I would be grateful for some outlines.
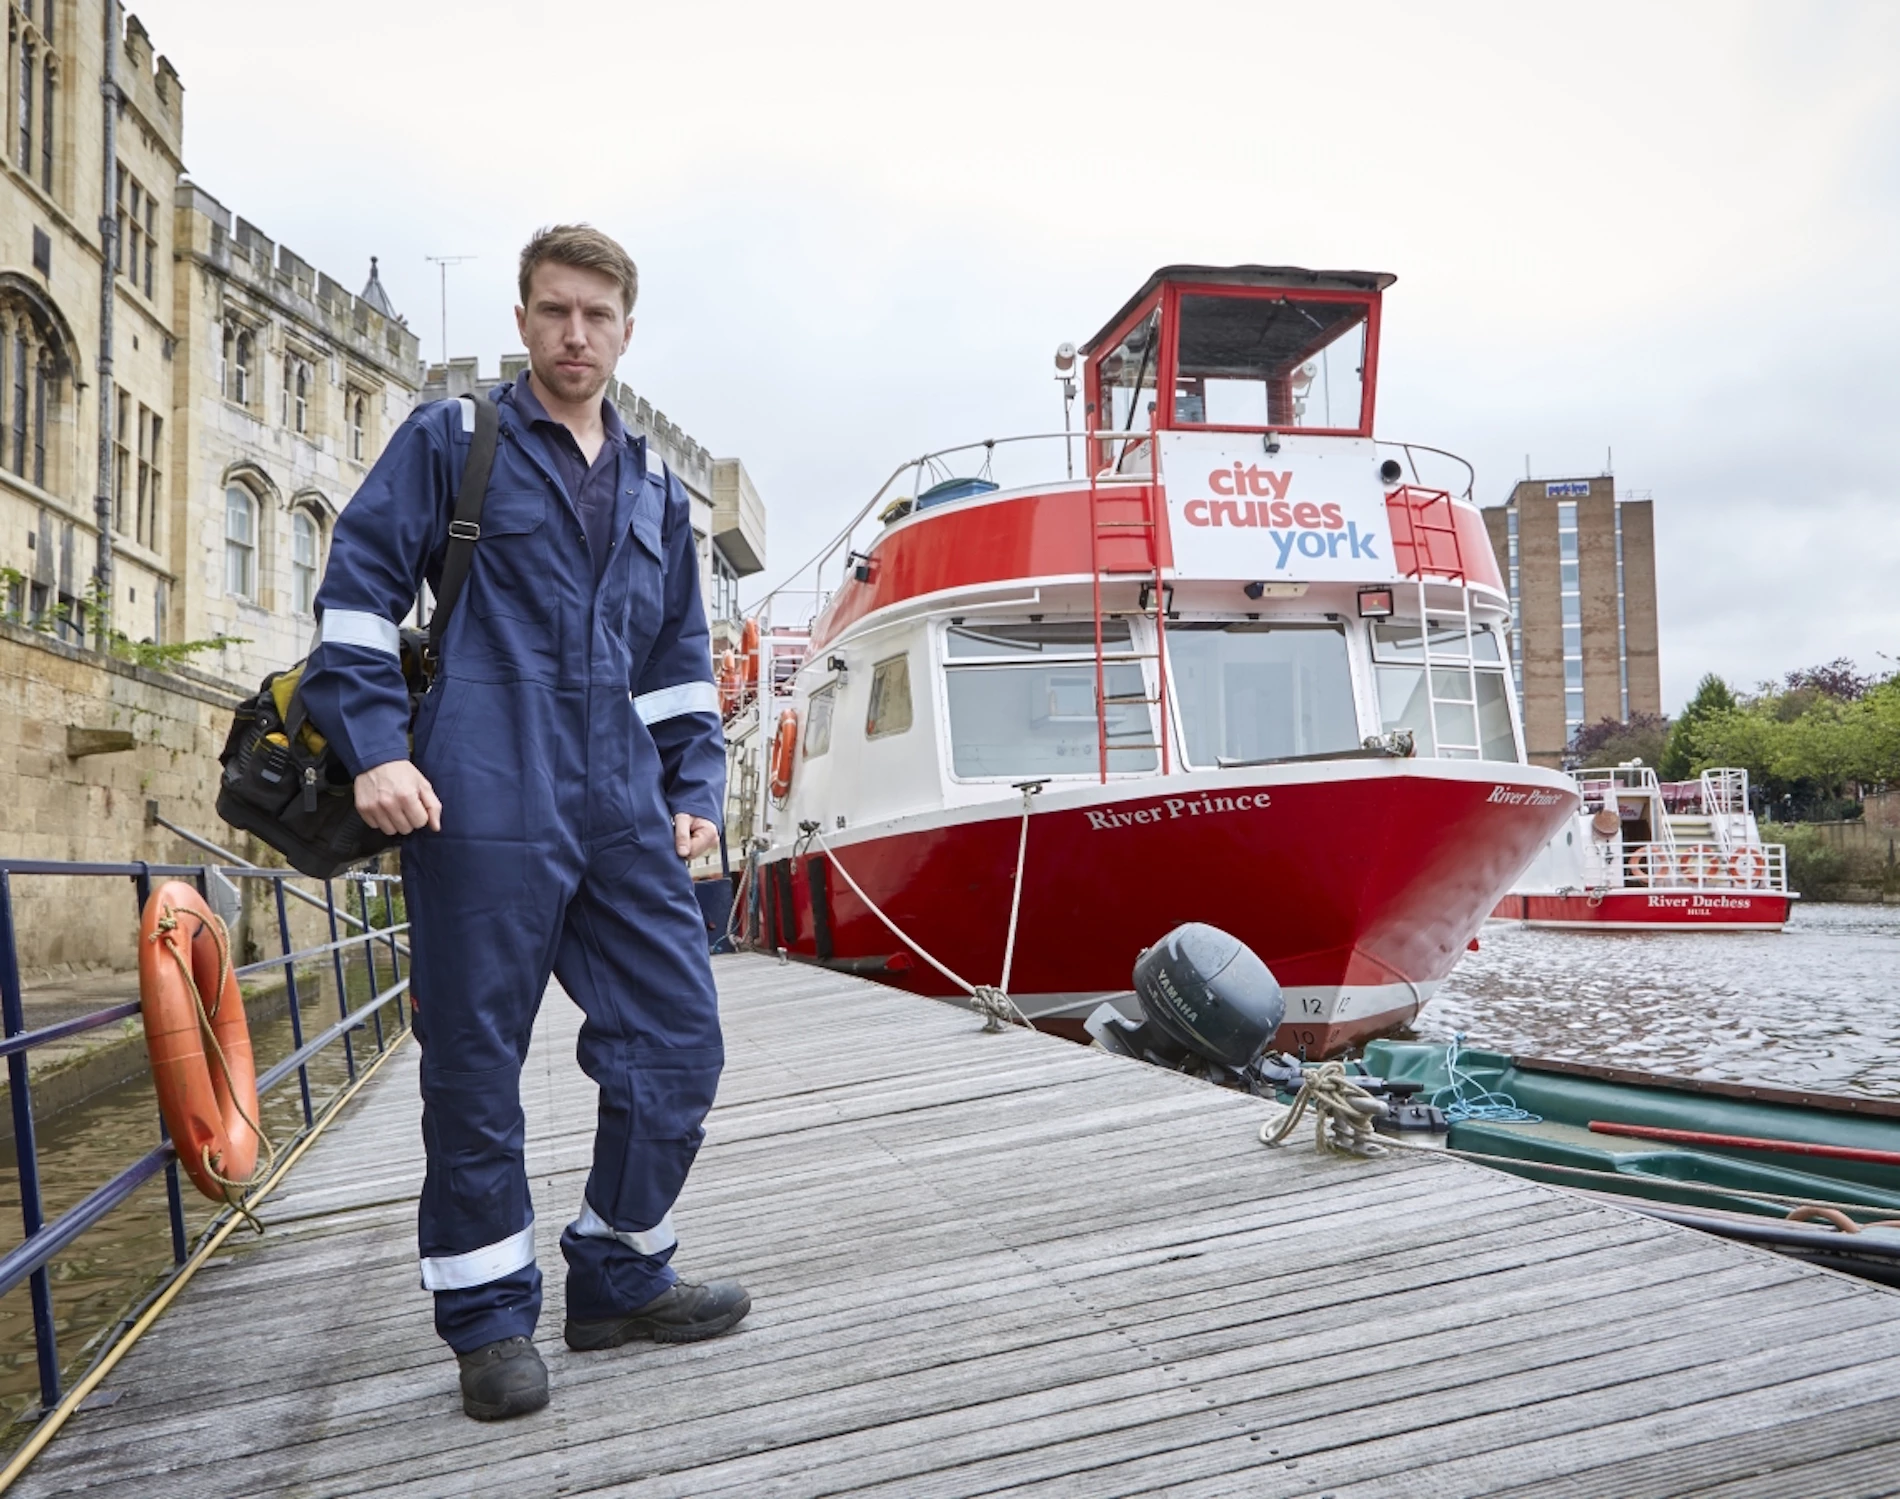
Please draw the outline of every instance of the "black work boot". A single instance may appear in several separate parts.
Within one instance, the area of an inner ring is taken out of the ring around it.
[[[568,1348],[577,1351],[596,1351],[615,1347],[639,1338],[665,1343],[685,1343],[709,1338],[729,1330],[745,1317],[750,1307],[750,1295],[735,1281],[720,1281],[698,1286],[679,1281],[653,1300],[623,1316],[587,1321],[568,1318],[563,1331]]]
[[[549,1402],[549,1387],[546,1367],[531,1341],[526,1336],[515,1336],[482,1346],[471,1353],[457,1355],[465,1413],[476,1420],[498,1421],[544,1408]]]

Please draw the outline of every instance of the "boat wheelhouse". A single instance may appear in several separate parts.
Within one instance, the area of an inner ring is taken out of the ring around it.
[[[1798,895],[1788,889],[1785,846],[1763,842],[1751,805],[1747,770],[1739,768],[1708,769],[1695,781],[1662,782],[1652,768],[1635,764],[1573,772],[1582,799],[1576,815],[1553,838],[1493,915],[1534,926],[1636,930],[1781,930]]]
[[[1426,1001],[1530,860],[1578,804],[1574,784],[1524,762],[1504,639],[1509,603],[1461,460],[1435,449],[1374,439],[1383,273],[1177,266],[1160,270],[1079,353],[1065,344],[1056,361],[1066,400],[1082,399],[1078,430],[984,441],[906,461],[807,571],[768,598],[722,671],[731,751],[729,828],[747,863],[739,928],[748,943],[934,995],[959,992],[943,973],[1006,990],[1029,1016],[1078,1018],[1104,995],[1125,994],[1138,952],[1183,920],[1226,928],[1265,958],[1288,992],[1282,1048],[1319,1057],[1404,1022]]]

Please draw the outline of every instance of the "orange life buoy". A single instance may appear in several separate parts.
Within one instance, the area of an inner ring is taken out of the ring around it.
[[[721,654],[716,675],[719,701],[722,718],[730,717],[740,704],[742,678],[739,660],[735,652],[728,650]]]
[[[1744,888],[1756,888],[1767,886],[1768,862],[1765,855],[1759,848],[1746,847],[1736,851],[1730,860],[1730,874],[1735,883]]]
[[[248,1180],[256,1166],[259,1147],[256,1075],[252,1046],[224,927],[194,887],[174,880],[161,885],[148,900],[141,919],[139,959],[142,1018],[160,1110],[184,1170],[204,1196],[223,1203]]]
[[[1642,884],[1653,887],[1667,883],[1671,865],[1667,853],[1657,845],[1643,844],[1625,853],[1629,870]]]
[[[788,796],[792,781],[798,726],[797,713],[787,708],[779,717],[771,750],[769,773],[769,792],[774,800],[782,803]]]
[[[749,618],[743,621],[740,651],[744,672],[744,682],[748,687],[756,688],[760,678],[760,628],[757,619]]]

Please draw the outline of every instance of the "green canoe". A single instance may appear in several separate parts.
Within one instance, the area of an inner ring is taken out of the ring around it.
[[[1452,1120],[1446,1148],[1496,1168],[1568,1188],[1613,1194],[1640,1211],[1835,1263],[1842,1268],[1900,1285],[1900,1101],[1660,1076],[1624,1069],[1413,1042],[1375,1041],[1365,1048],[1363,1067],[1375,1076],[1419,1085],[1418,1100],[1434,1102]]]

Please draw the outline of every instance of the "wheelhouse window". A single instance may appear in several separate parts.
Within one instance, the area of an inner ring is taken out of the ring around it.
[[[1306,429],[1366,434],[1365,370],[1370,302],[1285,294],[1250,296],[1189,293],[1180,296],[1174,407],[1175,425],[1288,430]]]
[[[1167,645],[1184,733],[1184,752],[1189,765],[1211,767],[1351,751],[1360,745],[1344,626],[1329,624],[1274,624],[1236,621],[1218,623],[1180,622],[1168,626]]]
[[[873,739],[903,733],[912,726],[913,716],[907,655],[900,655],[877,663],[874,667],[866,723],[866,736]]]
[[[256,591],[257,500],[251,490],[243,484],[231,484],[226,491],[225,536],[225,585],[227,593],[248,600],[254,600]]]
[[[1430,621],[1431,684],[1427,689],[1424,642],[1417,621],[1393,620],[1375,622],[1371,630],[1383,731],[1410,731],[1420,756],[1516,762],[1519,757],[1509,709],[1510,678],[1498,635],[1489,628],[1473,629],[1468,643],[1462,619]]]
[[[949,710],[953,774],[966,778],[1080,775],[1097,773],[1099,764],[1097,692],[1093,621],[952,624],[946,632],[946,688]],[[1159,765],[1149,695],[1127,621],[1103,622],[1108,765],[1111,772],[1150,772]]]

